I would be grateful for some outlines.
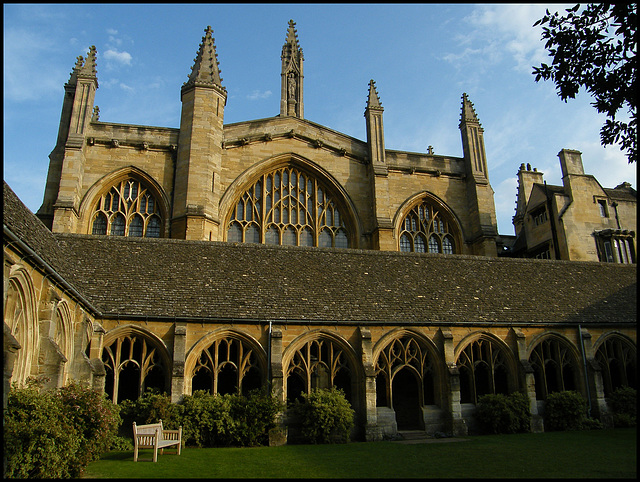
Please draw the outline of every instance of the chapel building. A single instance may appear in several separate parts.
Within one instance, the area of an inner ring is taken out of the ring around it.
[[[58,138],[52,152],[42,206],[34,216],[4,183],[4,387],[42,376],[50,388],[78,380],[106,393],[113,402],[137,398],[149,387],[168,393],[175,402],[199,389],[224,395],[265,387],[287,403],[315,388],[341,387],[357,414],[353,438],[376,441],[405,429],[464,434],[475,431],[474,409],[482,394],[521,392],[529,397],[534,430],[543,430],[542,413],[547,395],[555,391],[578,390],[588,399],[591,415],[609,421],[606,396],[620,386],[636,386],[636,269],[629,264],[499,258],[499,239],[481,124],[470,100],[463,93],[460,121],[463,157],[389,150],[384,143],[383,109],[374,81],[369,82],[365,108],[366,140],[357,139],[305,119],[303,58],[294,23],[290,20],[281,54],[281,112],[269,118],[224,125],[227,91],[223,86],[211,27],[206,28],[188,81],[181,87],[182,111],[179,129],[101,122],[94,100],[98,85],[95,47],[78,60],[66,85]],[[295,441],[296,421],[285,411],[281,422]]]

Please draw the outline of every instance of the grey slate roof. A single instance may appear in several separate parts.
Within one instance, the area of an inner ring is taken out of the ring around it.
[[[636,323],[636,266],[598,263],[386,252],[364,250],[287,247],[215,242],[94,236],[49,233],[60,253],[66,260],[60,265],[68,281],[105,316],[207,320],[255,320],[398,324],[519,323]],[[41,247],[49,254],[57,248],[49,238]],[[33,242],[34,235],[21,231]]]

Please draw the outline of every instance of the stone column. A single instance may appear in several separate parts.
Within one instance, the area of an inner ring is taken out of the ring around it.
[[[538,413],[538,408],[535,387],[535,376],[533,368],[527,359],[526,344],[526,337],[521,330],[512,328],[511,331],[515,339],[516,359],[519,360],[518,369],[519,389],[528,397],[531,416],[531,422],[530,426],[532,432],[544,432],[542,416]]]
[[[376,393],[376,381],[372,350],[373,347],[370,330],[364,327],[360,327],[362,365],[364,369],[364,403],[365,441],[377,441],[382,439],[382,432],[378,426],[377,420]]]
[[[182,400],[184,393],[184,368],[186,356],[186,344],[187,326],[186,322],[176,322],[174,330],[173,353],[173,362],[171,378],[171,403],[177,403]]]
[[[283,351],[282,346],[282,333],[280,329],[272,327],[270,338],[271,344],[268,348],[270,351],[270,373],[271,393],[277,397],[281,401],[286,402],[286,395],[284,392],[284,377],[282,361],[282,355]]]
[[[440,329],[441,334],[446,367],[446,382],[442,385],[447,391],[446,397],[447,405],[445,408],[448,412],[448,426],[445,428],[455,436],[465,436],[468,432],[465,420],[463,419],[460,401],[460,383],[459,370],[455,363],[454,353],[453,336],[450,330],[446,330]]]

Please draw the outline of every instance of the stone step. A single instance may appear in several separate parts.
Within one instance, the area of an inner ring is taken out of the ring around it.
[[[421,440],[430,438],[425,431],[419,430],[399,430],[397,434],[401,435],[404,440]]]

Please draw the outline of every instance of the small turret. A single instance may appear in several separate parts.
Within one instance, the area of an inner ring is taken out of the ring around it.
[[[294,21],[290,19],[286,39],[282,49],[281,60],[282,60],[281,81],[281,99],[280,116],[294,116],[300,118],[304,118],[303,87],[303,62],[304,58],[302,50],[299,45],[297,34]]]
[[[226,88],[222,86],[218,59],[211,27],[207,26],[187,82],[181,88],[182,107],[175,179],[174,200],[171,229],[172,236],[198,240],[217,239],[219,226],[218,206],[221,193],[220,176],[222,157],[223,124],[227,95]]]
[[[459,126],[461,132],[464,158],[467,163],[467,169],[469,174],[478,182],[488,182],[488,177],[487,164],[483,136],[484,131],[478,119],[473,105],[469,100],[465,92],[462,97],[462,105],[461,118]]]

